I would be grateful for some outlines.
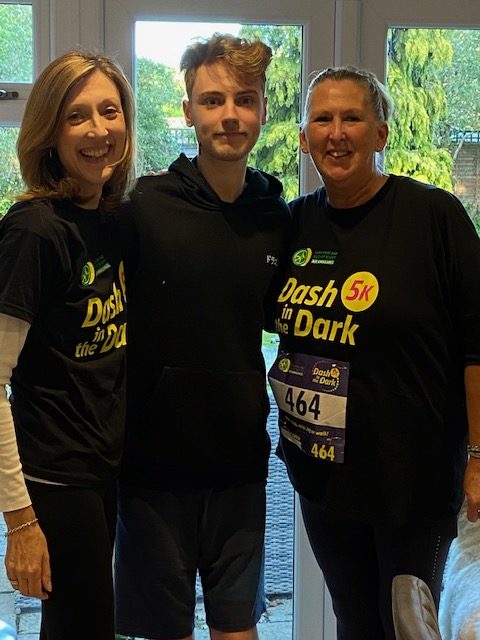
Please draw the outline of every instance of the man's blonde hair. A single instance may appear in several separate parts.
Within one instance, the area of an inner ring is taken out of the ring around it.
[[[272,58],[272,49],[257,38],[251,41],[228,34],[215,33],[211,38],[204,40],[198,40],[187,48],[181,58],[180,69],[184,72],[187,97],[191,98],[197,70],[202,65],[208,66],[220,62],[226,64],[234,76],[242,83],[253,84],[260,81],[264,90],[266,81],[266,70]]]
[[[56,147],[62,123],[62,117],[66,102],[72,91],[95,71],[100,71],[115,84],[119,93],[126,126],[126,141],[121,159],[115,167],[112,175],[103,188],[103,201],[102,206],[106,209],[112,209],[119,203],[133,186],[134,178],[135,134],[135,103],[133,93],[130,85],[120,68],[104,55],[87,53],[80,51],[71,51],[55,59],[43,70],[34,84],[27,102],[17,143],[17,150],[21,173],[27,190],[18,196],[17,200],[29,200],[37,198],[72,199],[80,202],[78,182],[73,178],[64,176],[63,168],[59,160]]]

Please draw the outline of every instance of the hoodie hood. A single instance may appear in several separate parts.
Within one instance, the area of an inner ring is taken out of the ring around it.
[[[246,171],[246,186],[242,193],[234,203],[224,203],[210,186],[197,167],[197,157],[190,161],[183,153],[169,166],[169,172],[177,175],[180,179],[182,193],[187,200],[203,208],[210,209],[232,210],[239,208],[243,210],[251,205],[257,213],[263,214],[272,210],[272,203],[276,203],[276,209],[283,189],[281,182],[276,178],[262,171],[248,167]]]

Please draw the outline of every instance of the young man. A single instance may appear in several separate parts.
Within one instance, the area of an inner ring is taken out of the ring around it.
[[[217,34],[208,41],[189,46],[182,59],[188,99],[183,103],[187,125],[195,127],[200,153],[192,162],[182,154],[164,175],[140,179],[130,207],[129,237],[135,249],[129,272],[129,399],[126,451],[121,489],[116,559],[117,632],[162,640],[193,639],[196,571],[200,572],[211,640],[257,640],[256,624],[265,608],[263,590],[263,554],[265,507],[265,484],[270,443],[266,430],[268,403],[265,386],[265,368],[261,352],[262,332],[290,220],[289,210],[280,196],[282,188],[276,178],[247,167],[247,160],[266,118],[265,74],[272,52],[265,44]]]

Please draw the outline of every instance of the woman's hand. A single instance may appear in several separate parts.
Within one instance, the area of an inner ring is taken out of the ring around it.
[[[42,599],[47,599],[52,587],[50,565],[47,543],[46,539],[37,521],[36,523],[16,531],[7,536],[7,549],[5,559],[5,564],[7,576],[15,590],[19,590],[23,595]],[[8,512],[4,514],[5,520],[10,530],[34,519],[35,515],[31,507],[20,512]]]
[[[470,457],[466,469],[464,479],[464,488],[466,496],[467,506],[467,517],[470,522],[476,522],[480,517],[480,459],[472,457]]]

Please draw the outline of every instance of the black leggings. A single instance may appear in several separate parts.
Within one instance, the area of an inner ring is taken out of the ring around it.
[[[395,640],[392,613],[391,589],[393,577],[398,574],[412,574],[424,580],[431,590],[438,609],[444,567],[451,542],[455,535],[455,519],[435,525],[394,528],[371,526],[348,518],[334,519],[323,514],[317,505],[301,497],[300,501],[306,529],[313,552],[323,573],[330,592],[337,621],[337,640]]]
[[[116,494],[114,485],[100,489],[50,485],[37,482],[28,482],[28,488],[37,517],[47,540],[52,574],[52,592],[47,600],[42,601],[42,620],[40,640],[114,640],[113,589],[112,582],[112,560],[116,515]]]

